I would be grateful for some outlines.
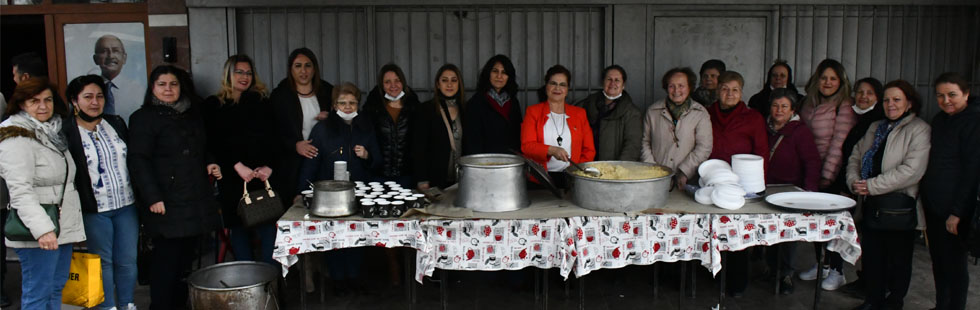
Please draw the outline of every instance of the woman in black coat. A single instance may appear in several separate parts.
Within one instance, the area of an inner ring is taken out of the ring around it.
[[[798,94],[798,91],[793,83],[793,77],[791,68],[786,61],[781,59],[776,61],[769,69],[766,81],[763,89],[751,97],[748,103],[749,107],[758,111],[762,114],[764,119],[768,119],[770,112],[769,102],[772,90],[780,88],[789,88],[794,90]],[[802,99],[802,96],[797,95],[797,100]]]
[[[289,75],[279,83],[270,96],[278,138],[282,154],[274,169],[278,173],[274,187],[286,205],[292,205],[292,199],[297,193],[298,169],[303,158],[314,158],[320,151],[310,143],[309,135],[316,122],[326,119],[331,107],[331,96],[333,85],[320,79],[320,71],[316,56],[312,51],[304,47],[291,52],[288,61]]]
[[[232,55],[226,62],[223,69],[221,88],[217,94],[207,98],[204,105],[209,144],[208,148],[219,165],[227,171],[234,171],[219,182],[219,201],[221,205],[225,228],[230,229],[232,251],[236,260],[243,261],[259,260],[270,263],[275,263],[272,256],[276,234],[275,221],[258,224],[252,227],[243,227],[236,209],[243,195],[243,183],[247,181],[249,191],[264,189],[264,181],[269,180],[275,161],[282,152],[277,148],[278,138],[273,129],[262,126],[273,112],[272,106],[264,97],[266,89],[255,73],[252,60],[247,55]],[[259,257],[253,255],[252,238],[253,233],[260,239]],[[276,184],[279,178],[275,178],[269,183]]]
[[[927,170],[921,185],[921,195],[925,213],[929,250],[933,265],[936,293],[936,309],[965,309],[969,290],[968,250],[966,240],[969,235],[970,223],[975,216],[980,178],[980,101],[970,95],[969,82],[957,73],[945,73],[936,79],[934,86],[937,102],[941,111],[932,120],[932,143]]]
[[[478,82],[476,92],[467,102],[463,118],[467,120],[467,132],[463,140],[463,155],[490,153],[500,153],[509,154],[513,151],[519,151],[521,146],[520,136],[522,120],[522,110],[521,105],[517,98],[518,85],[516,81],[516,71],[510,59],[504,55],[496,55],[487,61],[481,71]]]
[[[382,170],[382,176],[385,181],[394,181],[406,188],[412,188],[416,185],[413,176],[411,150],[413,146],[409,142],[412,136],[410,132],[414,122],[414,112],[419,104],[419,99],[413,90],[406,85],[405,76],[401,68],[394,64],[387,64],[382,67],[378,76],[378,84],[370,92],[364,104],[364,111],[371,119],[375,126],[384,162]]]
[[[150,284],[151,288],[151,309],[175,309],[186,304],[187,288],[181,279],[190,269],[201,236],[220,228],[219,207],[213,196],[209,175],[220,180],[222,176],[219,166],[212,161],[206,150],[206,135],[201,108],[193,91],[193,84],[185,71],[174,66],[164,65],[153,70],[149,78],[150,83],[142,107],[131,115],[128,164],[139,201],[144,232],[152,238],[154,247],[151,256]]]
[[[445,188],[457,182],[457,177],[455,167],[462,153],[462,141],[463,127],[461,111],[464,96],[462,76],[458,67],[452,64],[445,64],[437,70],[433,99],[422,104],[416,113],[415,122],[416,127],[413,131],[413,160],[418,188],[423,191],[432,187]]]
[[[298,189],[308,188],[307,184],[322,180],[332,180],[334,176],[334,161],[346,161],[351,181],[361,181],[366,182],[376,180],[381,170],[383,161],[375,132],[375,128],[368,116],[357,112],[361,94],[355,85],[348,83],[343,83],[333,89],[334,113],[330,113],[327,119],[318,123],[313,129],[310,136],[313,146],[324,151],[315,158],[303,160],[300,168]]]
[[[852,108],[857,115],[857,122],[849,132],[842,146],[842,150],[843,158],[849,158],[853,151],[854,147],[870,128],[871,123],[879,120],[884,119],[884,108],[880,101],[883,97],[883,87],[881,82],[872,77],[867,77],[856,82],[854,88],[854,104]],[[846,195],[851,195],[846,184],[846,173],[839,173],[837,179],[826,192],[839,193]],[[831,252],[827,254],[839,258],[839,254],[835,252]]]

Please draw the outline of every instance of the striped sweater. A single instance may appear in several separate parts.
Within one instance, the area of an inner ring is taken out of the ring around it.
[[[857,117],[852,108],[852,100],[845,97],[838,107],[833,101],[821,98],[817,101],[817,105],[804,104],[799,114],[813,134],[816,146],[822,162],[821,179],[834,180],[841,169],[842,163],[842,146],[850,130],[857,123]]]

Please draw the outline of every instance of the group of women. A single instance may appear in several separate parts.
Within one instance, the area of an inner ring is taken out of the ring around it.
[[[140,225],[152,241],[149,269],[152,309],[175,309],[185,305],[188,291],[180,279],[188,273],[201,237],[222,227],[229,228],[235,259],[271,261],[275,231],[273,222],[245,227],[235,213],[243,190],[262,188],[269,181],[287,206],[311,182],[333,178],[335,162],[345,161],[352,181],[397,181],[401,186],[426,190],[456,184],[459,158],[468,154],[521,152],[544,167],[562,187],[563,170],[571,164],[599,160],[630,160],[662,164],[674,170],[677,185],[696,184],[698,164],[710,158],[730,161],[733,154],[755,154],[765,158],[767,183],[790,183],[808,190],[859,196],[865,208],[880,208],[878,197],[894,192],[914,201],[921,196],[919,228],[927,223],[937,283],[937,306],[941,309],[963,309],[966,296],[966,249],[962,241],[974,208],[980,163],[980,105],[970,104],[967,80],[954,73],[941,75],[934,84],[941,112],[930,125],[916,116],[923,101],[910,84],[899,79],[883,85],[870,77],[851,85],[841,63],[829,59],[821,62],[806,84],[806,97],[796,92],[789,65],[779,60],[770,68],[764,89],[746,104],[743,99],[744,78],[717,60],[707,61],[700,70],[701,82],[690,68],[671,68],[660,81],[668,96],[641,112],[626,91],[627,70],[615,64],[602,70],[602,89],[577,102],[569,103],[572,73],[560,64],[547,69],[539,103],[521,109],[514,65],[506,55],[495,55],[482,67],[474,94],[466,99],[462,72],[450,63],[436,70],[432,98],[422,103],[399,66],[389,63],[380,69],[376,86],[364,95],[353,83],[334,85],[324,81],[314,52],[301,47],[288,55],[289,74],[270,92],[258,78],[253,61],[246,55],[231,56],[224,65],[220,92],[201,101],[186,72],[170,65],[153,69],[142,107],[131,116],[128,128],[120,117],[104,113],[106,86],[98,76],[80,76],[67,85],[67,106],[47,80],[32,79],[18,85],[0,129],[0,174],[7,182],[12,205],[36,241],[5,241],[22,258],[24,309],[58,309],[73,244],[87,239],[90,251],[101,255],[106,299],[100,309],[134,309],[137,237]],[[897,231],[863,224],[865,302],[859,309],[898,309],[908,288],[915,225]],[[331,278],[341,281],[356,280],[363,254],[349,249],[328,255]],[[824,272],[823,289],[833,290],[845,284],[840,256],[829,255],[823,263],[798,274],[807,281]],[[730,293],[738,297],[746,287],[748,257],[743,252],[730,255]],[[793,252],[791,242],[778,258],[783,267],[774,271],[787,295],[792,292]],[[61,217],[48,218],[40,204],[59,204]]]

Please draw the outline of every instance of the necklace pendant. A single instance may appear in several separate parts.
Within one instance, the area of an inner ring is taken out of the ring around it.
[[[558,138],[557,136],[557,142],[558,146],[561,146],[562,144],[563,139],[562,138],[560,135]]]

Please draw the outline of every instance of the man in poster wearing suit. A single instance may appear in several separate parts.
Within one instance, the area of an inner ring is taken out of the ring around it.
[[[142,103],[142,97],[144,89],[139,89],[138,83],[134,83],[124,76],[120,75],[127,60],[127,54],[123,42],[115,35],[107,34],[97,39],[94,50],[93,59],[100,70],[109,92],[105,95],[106,101],[104,113],[122,115],[124,119]]]

